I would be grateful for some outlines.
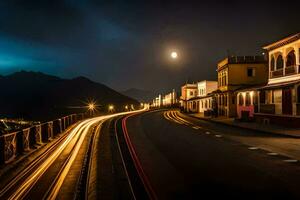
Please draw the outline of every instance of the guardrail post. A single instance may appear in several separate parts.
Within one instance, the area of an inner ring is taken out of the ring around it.
[[[7,163],[11,162],[16,156],[17,151],[16,132],[15,133],[11,133],[9,134],[3,135],[4,141],[4,162]]]
[[[42,130],[41,125],[36,125],[35,128],[35,140],[37,144],[42,144]]]
[[[47,126],[48,139],[53,139],[53,121],[51,121],[47,123],[48,127]]]
[[[48,140],[48,123],[45,123],[41,125],[41,129],[42,131],[41,130],[42,140],[43,142],[47,142]]]
[[[16,133],[17,135],[17,151],[20,155],[21,154],[25,151],[29,151],[30,150],[29,137],[30,132],[30,128],[25,128],[27,129],[23,129],[23,130]]]

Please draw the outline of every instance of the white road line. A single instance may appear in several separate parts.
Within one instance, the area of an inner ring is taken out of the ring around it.
[[[260,148],[256,147],[250,147],[247,149],[252,150],[258,150]]]
[[[212,134],[208,131],[206,131],[205,134],[210,135],[208,134]]]
[[[271,152],[266,154],[272,156],[277,156],[278,154],[279,153]]]
[[[197,126],[194,126],[193,129],[197,129],[196,130],[201,128]]]
[[[286,160],[282,160],[285,162],[293,163],[298,162],[298,160],[292,159],[288,159]]]
[[[223,136],[221,135],[217,134],[219,135],[216,135],[214,136],[219,138]]]

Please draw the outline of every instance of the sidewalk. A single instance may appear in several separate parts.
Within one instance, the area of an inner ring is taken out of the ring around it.
[[[198,113],[196,114],[187,114],[190,116],[196,118],[213,122],[227,125],[246,129],[251,130],[258,131],[271,134],[276,134],[300,138],[300,129],[291,128],[274,125],[269,125],[261,124],[254,122],[242,122],[238,121],[233,118],[218,117],[218,118],[205,117],[203,114]]]

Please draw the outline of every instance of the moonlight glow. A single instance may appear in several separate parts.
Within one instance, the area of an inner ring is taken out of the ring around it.
[[[172,52],[171,54],[171,58],[176,59],[178,56],[177,52]]]

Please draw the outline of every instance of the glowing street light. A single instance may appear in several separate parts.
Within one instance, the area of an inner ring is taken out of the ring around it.
[[[114,106],[113,105],[109,105],[108,109],[111,113],[114,109]]]
[[[128,110],[128,105],[126,105],[125,108],[125,110]]]
[[[177,59],[178,55],[177,52],[173,51],[172,53],[171,51],[171,58],[173,59]]]
[[[93,111],[95,108],[95,104],[93,103],[89,103],[88,105],[88,109],[91,111]]]

